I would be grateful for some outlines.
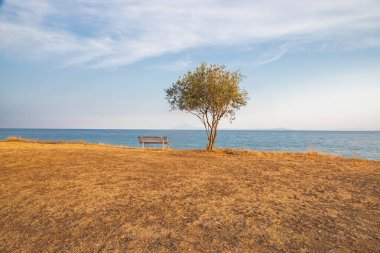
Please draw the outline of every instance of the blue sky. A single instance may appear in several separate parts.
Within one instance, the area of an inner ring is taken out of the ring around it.
[[[380,2],[371,0],[305,1],[296,0],[282,1],[212,0],[208,1],[194,0],[174,1],[164,0],[58,1],[36,0],[32,1],[10,0],[0,2],[0,127],[39,128],[109,128],[126,129],[130,128],[161,129],[200,127],[200,123],[191,115],[179,112],[170,112],[163,90],[168,87],[187,71],[193,69],[202,62],[224,64],[231,70],[239,69],[247,78],[241,83],[251,97],[248,106],[237,113],[237,119],[231,124],[227,121],[222,121],[221,128],[234,129],[254,129],[281,128],[315,130],[380,130]]]

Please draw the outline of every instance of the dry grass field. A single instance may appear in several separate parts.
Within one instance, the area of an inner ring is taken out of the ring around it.
[[[265,153],[260,152],[151,150],[135,149],[80,143],[57,143],[9,142],[2,141],[0,145],[0,252],[215,252],[380,252],[380,162],[343,158],[314,154]]]

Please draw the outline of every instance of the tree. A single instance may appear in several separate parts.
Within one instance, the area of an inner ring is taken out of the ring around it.
[[[238,86],[244,77],[239,71],[228,71],[224,65],[208,65],[204,62],[192,72],[190,71],[186,74],[178,79],[176,83],[173,83],[171,87],[165,90],[166,95],[166,99],[169,103],[172,110],[178,110],[187,112],[192,114],[199,118],[206,130],[208,141],[207,150],[213,150],[217,136],[218,124],[222,118],[227,118],[232,122],[235,118],[235,112],[247,104],[248,92]]]

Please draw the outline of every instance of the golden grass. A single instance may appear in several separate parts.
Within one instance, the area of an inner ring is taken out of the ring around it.
[[[82,140],[76,141],[56,140],[42,140],[30,139],[22,137],[16,136],[10,136],[3,140],[0,140],[0,142],[18,142],[25,143],[44,144],[78,144],[89,145],[106,146],[124,148],[130,148],[126,146],[111,145],[113,144],[103,143],[93,143],[87,142],[81,139]]]
[[[63,143],[69,144],[67,143],[76,144],[90,144],[83,140],[75,141],[65,141],[59,140],[55,141],[49,140],[40,140],[28,139],[23,137],[15,136],[9,136],[3,141],[8,142],[22,142],[35,143],[54,144],[65,144]]]
[[[219,150],[215,152],[195,151],[131,149],[102,145],[79,143],[46,143],[15,141],[0,142],[0,252],[126,252],[172,252],[195,251],[218,252],[226,251],[245,252],[328,252],[380,252],[380,162],[342,158],[317,154],[272,153],[228,150]]]

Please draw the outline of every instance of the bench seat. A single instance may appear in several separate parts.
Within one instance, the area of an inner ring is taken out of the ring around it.
[[[138,138],[140,145],[141,143],[143,148],[144,148],[146,144],[148,146],[151,144],[161,144],[163,149],[165,148],[169,148],[169,144],[170,144],[169,140],[167,136],[139,136]]]

